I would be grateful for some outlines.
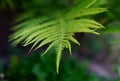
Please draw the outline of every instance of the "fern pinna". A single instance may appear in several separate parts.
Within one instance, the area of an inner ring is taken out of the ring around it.
[[[16,44],[22,43],[24,47],[30,44],[33,44],[30,51],[34,49],[34,50],[38,49],[43,46],[47,44],[49,44],[48,48],[46,50],[43,55],[47,52],[53,47],[56,49],[56,55],[57,53],[56,59],[56,63],[57,73],[59,72],[59,68],[60,60],[62,52],[65,48],[68,48],[71,55],[71,46],[70,42],[73,42],[79,45],[81,44],[73,37],[74,33],[79,32],[91,33],[95,34],[99,34],[100,33],[96,32],[97,29],[104,28],[101,24],[95,21],[88,16],[96,14],[106,11],[106,8],[95,7],[95,5],[94,4],[98,1],[96,0],[76,0],[74,4],[68,8],[64,10],[58,11],[60,10],[56,10],[54,13],[50,13],[48,17],[48,15],[40,16],[39,17],[26,20],[20,24],[19,24],[14,28],[13,28],[16,32],[12,35],[10,37],[10,42],[11,40],[13,45],[18,45]]]

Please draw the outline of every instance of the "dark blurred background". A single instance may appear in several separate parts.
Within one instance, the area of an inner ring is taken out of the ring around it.
[[[75,38],[81,43],[80,47],[76,45],[72,45],[72,51],[73,55],[71,56],[65,51],[62,58],[60,68],[60,72],[57,76],[56,72],[55,59],[55,54],[54,50],[51,50],[48,55],[47,53],[46,55],[41,57],[42,52],[43,54],[44,47],[39,50],[28,53],[30,46],[26,47],[22,47],[21,45],[14,47],[8,42],[9,36],[14,32],[10,29],[15,25],[14,23],[16,19],[21,13],[26,12],[21,19],[23,19],[25,15],[29,16],[35,13],[32,12],[39,10],[39,9],[44,10],[47,12],[45,8],[46,6],[51,5],[57,5],[57,7],[62,8],[66,7],[71,4],[72,4],[73,0],[20,0],[1,0],[0,3],[0,81],[120,81],[119,75],[120,73],[120,42],[120,0],[97,0],[99,1],[96,5],[107,7],[109,11],[101,14],[95,15],[93,18],[97,21],[104,25],[107,28],[98,31],[102,34],[98,36],[90,34],[78,33],[75,34]]]

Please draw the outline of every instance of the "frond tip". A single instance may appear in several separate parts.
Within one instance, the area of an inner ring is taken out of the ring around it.
[[[56,49],[58,50],[57,53],[56,63],[56,67],[57,73],[59,73],[59,69],[60,61],[62,53],[63,47],[62,48],[62,43],[60,43],[58,48]]]
[[[33,44],[30,51],[34,50],[32,49],[36,50],[47,44],[49,44],[48,48],[46,50],[42,55],[46,54],[51,48],[55,47],[56,49],[57,56],[56,57],[56,67],[57,73],[59,73],[59,69],[60,61],[63,49],[67,48],[69,50],[70,54],[72,54],[71,50],[71,46],[70,42],[76,43],[76,44],[80,45],[80,44],[73,36],[73,34],[77,32],[81,33],[82,32],[87,33],[98,34],[100,33],[96,32],[97,29],[104,28],[101,24],[85,16],[88,16],[100,13],[106,11],[106,9],[104,8],[94,8],[90,7],[95,3],[96,0],[92,0],[89,1],[93,1],[90,5],[89,3],[88,5],[89,0],[86,1],[88,1],[88,2],[83,4],[86,4],[84,7],[82,3],[82,7],[78,6],[75,9],[74,7],[65,14],[65,13],[61,12],[61,15],[53,17],[50,19],[49,19],[46,14],[45,17],[41,17],[31,20],[27,20],[24,22],[15,27],[14,29],[16,32],[12,35],[10,37],[10,42],[11,40],[13,45],[18,45],[16,44],[22,43],[23,46],[27,46],[28,45]],[[55,13],[58,14],[58,12]],[[52,13],[51,16],[53,16]],[[84,0],[83,2],[85,2]]]

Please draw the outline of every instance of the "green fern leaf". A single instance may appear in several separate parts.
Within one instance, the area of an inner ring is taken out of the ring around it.
[[[88,8],[94,5],[98,0],[83,0],[85,1],[81,0],[76,0],[75,3],[76,4],[80,4],[76,6],[80,8],[82,9],[85,8]]]
[[[91,8],[81,9],[80,11],[79,7],[77,10],[74,10],[74,9],[65,14],[64,18],[65,17],[64,19],[69,20],[75,18],[79,18],[84,16],[93,15],[107,11],[107,9],[105,8]]]
[[[75,7],[73,6],[70,10],[69,9],[67,13],[62,11],[60,12],[56,12],[56,14],[53,18],[53,14],[51,14],[52,17],[48,18],[46,14],[44,17],[35,18],[33,19],[29,19],[13,28],[13,30],[18,31],[11,35],[10,38],[10,42],[11,40],[13,45],[18,45],[16,44],[22,43],[23,46],[26,46],[30,44],[34,44],[33,45],[30,50],[30,51],[39,49],[40,48],[43,46],[48,44],[49,45],[48,47],[42,55],[46,54],[52,47],[56,48],[56,52],[57,56],[56,57],[56,66],[57,74],[59,71],[60,60],[62,53],[62,52],[66,47],[69,51],[71,55],[71,46],[70,42],[76,43],[76,44],[80,45],[80,43],[73,37],[74,33],[78,32],[89,33],[98,34],[100,33],[96,32],[97,29],[104,28],[101,24],[89,18],[88,18],[84,16],[88,16],[104,12],[105,11],[107,11],[106,8],[93,8],[92,5],[94,5],[97,0],[86,0],[82,2],[77,6]]]

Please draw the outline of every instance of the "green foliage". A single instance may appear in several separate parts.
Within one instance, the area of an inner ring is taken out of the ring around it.
[[[0,0],[0,9],[4,9],[3,8],[5,9],[7,5],[8,6],[13,10],[15,9],[15,4],[13,0]]]
[[[106,24],[106,29],[105,29],[101,32],[106,33],[110,34],[109,33],[115,34],[116,33],[120,33],[120,18],[119,13],[120,13],[119,9],[120,9],[119,3],[120,1],[118,0],[113,0],[115,1],[109,0],[109,5],[108,3],[109,11],[107,14],[107,17],[103,20],[108,20],[104,23]],[[115,9],[114,10],[114,8],[115,8]]]
[[[119,16],[120,10],[119,12],[120,6],[119,4],[120,2],[119,0],[116,0],[112,1],[114,0],[109,0],[109,2],[108,6],[110,11],[113,16],[114,14],[114,17],[113,18],[117,20],[119,20],[120,18],[120,14]]]
[[[115,1],[111,0],[105,0],[103,1],[108,1],[109,3],[107,5],[109,9],[109,12],[106,14],[102,14],[102,15],[104,19],[102,19],[104,23],[106,26],[106,28],[101,32],[105,33],[109,33],[107,34],[113,33],[111,34],[120,33],[120,14],[119,16],[120,11],[118,10],[120,10],[120,6],[119,5],[120,1],[118,0],[113,0]],[[99,17],[100,17],[100,16],[99,15]]]
[[[120,77],[118,77],[113,81],[120,81]]]
[[[36,15],[37,12],[35,12],[31,15],[26,17],[27,14],[22,18],[19,20],[18,18],[18,21],[24,19],[24,22],[21,23],[16,26],[16,27],[12,29],[17,32],[10,36],[10,41],[12,41],[12,44],[15,45],[22,43],[23,46],[26,46],[30,44],[33,44],[30,51],[39,49],[40,48],[45,45],[49,45],[45,52],[44,51],[43,55],[46,53],[53,47],[56,49],[57,56],[56,57],[56,62],[57,74],[59,71],[59,66],[62,52],[65,48],[69,49],[71,55],[71,44],[69,43],[73,42],[79,45],[80,45],[78,41],[73,37],[75,32],[82,32],[89,33],[98,34],[100,33],[96,32],[97,29],[104,28],[103,26],[89,17],[89,16],[104,12],[105,11],[107,11],[106,8],[102,8],[96,7],[93,5],[95,4],[97,0],[81,0],[77,2],[76,2],[70,6],[66,8],[66,7],[62,9],[57,9],[52,7],[48,7],[45,9],[49,11],[48,12],[44,11],[40,11],[40,13],[46,13],[41,15]],[[49,10],[50,8],[50,12]]]
[[[120,32],[120,21],[114,21],[108,24],[106,29],[102,30],[103,33],[112,34],[119,34]]]
[[[70,58],[66,56],[67,57],[62,58],[61,61],[63,62],[61,68],[60,66],[60,70],[61,70],[59,74],[57,76],[55,69],[54,71],[55,67],[55,60],[54,62],[56,55],[55,57],[55,53],[54,51],[50,51],[49,54],[44,57],[40,57],[39,53],[35,53],[32,57],[26,56],[18,57],[20,56],[13,54],[15,55],[11,55],[9,66],[9,67],[5,72],[5,76],[7,80],[12,81],[27,81],[25,80],[30,81],[100,81],[95,75],[87,72],[87,68],[88,64],[87,62],[81,62],[81,63],[76,59],[78,58],[72,57]],[[47,64],[47,68],[46,66]]]

